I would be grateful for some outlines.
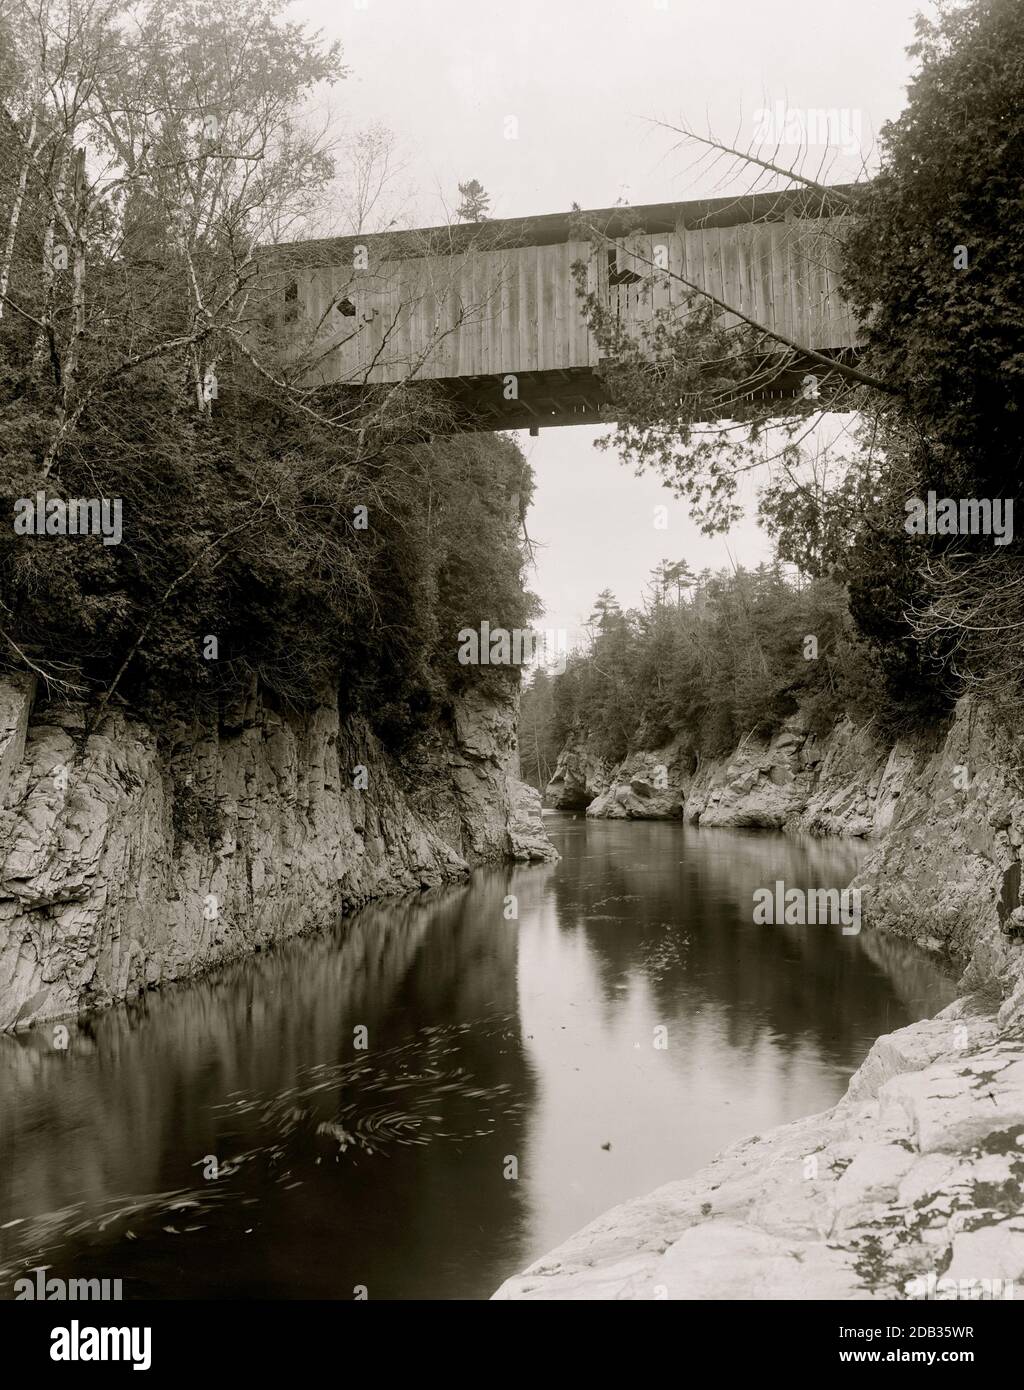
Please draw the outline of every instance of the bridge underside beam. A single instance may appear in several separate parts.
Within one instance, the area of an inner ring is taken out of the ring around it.
[[[467,428],[478,430],[504,430],[548,427],[562,425],[599,423],[606,396],[600,380],[590,367],[559,370],[456,378],[435,384],[450,404],[456,419]]]
[[[597,373],[589,367],[527,373],[468,376],[424,383],[431,393],[445,401],[451,418],[451,432],[492,432],[510,430],[536,430],[560,426],[608,423],[608,395]],[[814,376],[819,384],[818,408],[827,409],[844,383],[840,377],[828,377],[827,369],[812,359],[794,360],[790,354],[779,354],[777,369],[765,369],[760,387],[740,399],[762,405],[766,416],[782,414],[804,390],[807,376]],[[728,401],[699,418],[708,421],[731,418]],[[852,366],[859,354],[854,349],[822,354]],[[324,389],[332,394],[358,395],[357,388],[342,386]]]

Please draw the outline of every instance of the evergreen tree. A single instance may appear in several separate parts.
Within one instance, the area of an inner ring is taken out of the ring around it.
[[[480,222],[488,220],[490,197],[476,178],[463,183],[458,183],[458,189],[461,201],[456,211],[457,218],[465,222]]]

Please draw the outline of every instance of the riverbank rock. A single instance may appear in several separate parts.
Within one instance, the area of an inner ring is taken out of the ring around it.
[[[1021,845],[1024,840],[1024,796],[1020,781],[1022,762],[1018,742],[988,707],[963,699],[945,736],[930,747],[919,745],[913,774],[903,778],[900,798],[883,837],[853,882],[863,892],[869,922],[928,947],[971,961],[965,983],[970,988],[990,988],[1003,996],[1021,950],[1020,939],[1012,930],[1011,916],[1021,905]],[[1004,1022],[1009,1025],[1015,1004],[1004,1010]],[[1024,1014],[1017,1010],[1018,1021],[1024,1026]]]
[[[899,742],[890,748],[877,742],[869,729],[858,729],[845,717],[823,736],[811,731],[802,713],[787,719],[771,738],[747,737],[727,760],[710,760],[694,778],[687,795],[685,810],[687,820],[701,825],[767,828],[829,836],[877,837],[885,834],[892,822],[901,794],[916,774],[925,756],[919,746]]]
[[[586,781],[580,772],[584,742],[576,741],[565,749],[564,782],[576,807],[603,780],[604,785],[588,804],[587,814],[596,818],[662,819],[683,816],[688,822],[713,827],[782,829],[824,835],[870,836],[883,834],[892,820],[898,798],[919,761],[911,746],[882,747],[867,730],[858,730],[845,718],[823,737],[811,732],[805,715],[799,713],[786,720],[771,736],[748,735],[729,756],[700,759],[694,751],[691,735],[682,732],[662,748],[632,752],[618,766]],[[598,761],[590,754],[591,767]]]
[[[571,736],[559,755],[554,773],[545,790],[544,799],[547,806],[556,810],[583,810],[608,787],[610,770],[606,761],[593,754],[584,739]]]
[[[614,769],[608,789],[587,806],[587,815],[594,818],[677,819],[683,816],[685,798],[694,759],[687,740],[680,737],[663,748],[633,753]]]
[[[509,816],[508,825],[511,858],[523,862],[549,861],[557,857],[543,824],[541,793],[522,781],[513,780],[509,788]]]
[[[815,788],[823,751],[798,717],[786,721],[772,738],[766,740],[751,736],[740,745],[728,761],[708,763],[690,786],[686,802],[686,819],[704,826],[755,827],[781,829],[800,815],[806,807]]]
[[[87,738],[83,708],[33,707],[32,685],[0,682],[0,1030],[17,1027],[118,1001],[300,932],[322,928],[370,897],[416,891],[459,879],[475,864],[503,859],[540,860],[558,857],[543,831],[536,794],[518,780],[514,703],[467,699],[449,728],[436,730],[400,769],[360,718],[341,723],[336,704],[301,713],[278,709],[256,687],[208,722],[168,717],[159,731],[115,708]]]
[[[877,1043],[837,1107],[736,1144],[699,1173],[609,1211],[496,1291],[496,1299],[880,1299],[1024,1296],[1024,1038],[1004,1031],[988,1000],[973,997]]]

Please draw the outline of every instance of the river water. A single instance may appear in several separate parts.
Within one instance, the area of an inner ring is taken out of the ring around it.
[[[324,935],[299,940],[71,1026],[65,1049],[48,1029],[0,1039],[0,1297],[13,1297],[13,1282],[26,1268],[47,1265],[49,1277],[122,1279],[124,1297],[479,1298],[610,1206],[693,1172],[731,1141],[834,1104],[876,1036],[934,1012],[955,997],[951,980],[913,949],[871,934],[844,935],[838,926],[755,926],[752,893],[763,886],[839,887],[847,884],[866,851],[858,842],[799,840],[774,834],[554,816],[545,821],[563,857],[558,864],[479,870],[466,885],[366,908]]]

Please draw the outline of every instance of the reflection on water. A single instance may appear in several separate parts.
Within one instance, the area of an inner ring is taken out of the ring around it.
[[[693,1171],[733,1140],[833,1104],[876,1035],[936,1011],[953,997],[952,983],[908,947],[831,927],[754,926],[752,892],[780,877],[788,887],[843,887],[865,853],[859,842],[796,840],[778,835],[557,817],[546,822],[564,857],[555,865],[480,870],[467,885],[365,909],[325,936],[302,940],[72,1027],[67,1050],[54,1048],[49,1030],[0,1040],[0,1297],[25,1268],[45,1263],[53,1276],[122,1278],[126,1297],[267,1297],[350,1298],[479,1297],[609,1206]]]

